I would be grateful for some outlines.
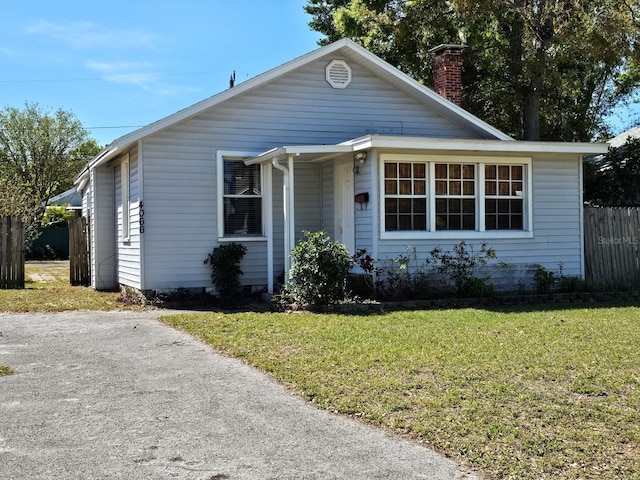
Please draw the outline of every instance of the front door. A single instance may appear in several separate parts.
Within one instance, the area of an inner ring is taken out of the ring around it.
[[[352,255],[355,251],[355,223],[354,200],[354,174],[352,164],[337,165],[336,172],[336,240],[346,245]]]

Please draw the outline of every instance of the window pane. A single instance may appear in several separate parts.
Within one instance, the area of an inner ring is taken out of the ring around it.
[[[497,177],[497,169],[496,165],[486,165],[485,168],[485,178],[489,180],[498,178]]]
[[[462,229],[465,230],[475,230],[475,215],[464,215],[463,218],[463,222]]]
[[[523,167],[521,166],[516,165],[511,167],[511,176],[512,180],[522,180],[523,178]]]
[[[260,165],[256,165],[246,166],[242,161],[224,161],[224,193],[234,195],[261,195],[260,174]]]
[[[486,200],[485,201],[485,211],[487,214],[496,213],[497,201],[493,199],[488,199]]]
[[[402,199],[398,199],[398,209],[399,213],[411,213],[412,200],[411,199],[407,199],[401,198]]]
[[[400,180],[400,189],[399,193],[402,195],[411,195],[412,193],[412,184],[411,180]]]
[[[388,231],[394,231],[398,230],[397,217],[396,215],[386,215],[385,218],[385,230]]]
[[[450,181],[449,184],[449,194],[452,195],[461,195],[462,193],[461,182],[459,181]]]
[[[521,214],[523,211],[523,201],[521,200],[511,200],[511,213],[514,214]]]
[[[447,193],[447,181],[445,180],[438,180],[434,183],[436,183],[436,195],[446,195]]]
[[[400,163],[399,166],[399,177],[402,178],[411,178],[411,164],[407,163]]]
[[[510,194],[510,186],[509,182],[499,182],[499,195],[504,196],[509,196]]]
[[[426,215],[415,215],[414,218],[414,222],[413,229],[416,230],[426,230]]]
[[[225,235],[260,235],[262,231],[262,223],[261,210],[262,198],[227,198],[224,205],[225,225]]]
[[[463,184],[463,194],[466,195],[474,195],[475,191],[475,183],[472,181],[464,181]]]
[[[447,208],[447,199],[437,198],[435,204],[436,202],[436,213],[440,214],[441,213],[447,213],[448,209]]]
[[[435,178],[438,179],[446,179],[447,177],[447,164],[436,164],[435,167]]]
[[[426,199],[422,198],[420,199],[413,199],[413,212],[422,214],[426,213]]]
[[[468,214],[475,214],[475,200],[469,199],[465,199],[462,201],[463,209],[463,213]]]
[[[385,178],[396,178],[397,176],[397,164],[395,163],[385,163]]]
[[[449,167],[449,178],[454,179],[458,179],[462,178],[462,170],[461,165],[457,164],[450,164]]]
[[[448,204],[449,209],[449,213],[460,213],[461,211],[461,200],[459,199],[449,199]]]
[[[498,179],[502,180],[506,180],[510,179],[510,167],[507,165],[499,165],[498,168]]]
[[[395,180],[385,180],[385,194],[397,194],[397,181]]]
[[[486,181],[485,184],[485,194],[488,195],[496,195],[497,191],[497,186],[495,181]]]
[[[426,165],[422,163],[415,163],[414,165],[413,163],[414,174],[414,178],[426,178]]]
[[[509,224],[509,215],[498,215],[498,229],[500,229],[504,230],[509,229],[510,225]]]
[[[498,213],[510,213],[510,201],[508,200],[499,200],[498,203]]]
[[[399,215],[398,220],[398,226],[399,230],[410,230],[412,229],[411,220],[411,215]]]
[[[464,165],[463,168],[463,178],[468,179],[475,179],[475,166],[473,165]]]
[[[415,180],[414,183],[414,194],[417,195],[425,195],[426,193],[426,182],[423,180]]]
[[[512,182],[511,191],[511,195],[516,196],[522,196],[522,192],[523,188],[522,182]]]
[[[493,230],[497,229],[496,218],[494,215],[490,215],[492,216],[487,216],[485,219],[485,226],[486,230]]]
[[[385,201],[385,213],[389,214],[393,214],[397,213],[397,199],[395,198],[386,198]]]
[[[523,228],[523,219],[522,215],[512,215],[511,220],[511,229],[514,230],[522,230]]]

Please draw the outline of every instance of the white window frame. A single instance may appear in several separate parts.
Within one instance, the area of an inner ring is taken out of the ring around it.
[[[259,155],[255,152],[221,151],[216,151],[216,157],[217,168],[216,169],[217,179],[216,183],[217,189],[216,197],[217,201],[217,216],[218,242],[243,242],[266,241],[266,210],[265,205],[268,200],[265,195],[265,169],[264,165],[260,165],[261,211],[262,226],[261,224],[262,235],[225,235],[224,228],[224,161],[243,161],[247,159]]]
[[[412,240],[427,239],[488,239],[533,238],[533,206],[532,159],[528,157],[453,156],[447,155],[429,155],[381,153],[379,159],[379,200],[378,204],[379,212],[380,238],[385,239]],[[398,162],[409,163],[414,162],[427,164],[427,229],[423,231],[385,231],[385,201],[384,166],[385,162]],[[435,163],[445,163],[476,164],[476,178],[476,230],[436,230],[435,219]],[[485,168],[486,164],[495,164],[522,165],[524,174],[523,209],[523,230],[485,230]]]
[[[130,160],[128,152],[120,163],[121,201],[122,199],[122,242],[130,242],[131,226],[130,199]]]

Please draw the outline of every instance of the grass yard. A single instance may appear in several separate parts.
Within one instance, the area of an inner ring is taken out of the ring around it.
[[[347,315],[238,313],[234,314],[205,313],[165,317],[167,323],[198,336],[221,351],[246,360],[318,406],[397,431],[434,448],[492,478],[603,479],[640,479],[640,308],[635,306],[563,308],[553,305],[517,311],[476,309],[400,312],[365,316]]]
[[[117,301],[118,293],[110,292],[98,292],[88,287],[70,286],[69,281],[69,261],[54,261],[52,262],[27,262],[25,266],[25,288],[18,290],[6,290],[0,289],[0,312],[30,312],[37,311],[54,312],[74,310],[115,310],[131,308]]]

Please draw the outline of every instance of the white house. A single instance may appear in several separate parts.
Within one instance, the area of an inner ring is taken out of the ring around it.
[[[241,242],[249,250],[242,263],[243,284],[273,289],[274,281],[290,268],[288,253],[305,231],[324,230],[353,250],[366,249],[375,259],[393,258],[414,246],[422,257],[435,247],[449,249],[463,239],[474,246],[486,240],[497,252],[499,259],[512,265],[515,271],[537,263],[553,271],[562,263],[565,274],[584,276],[582,208],[582,156],[607,152],[606,144],[517,142],[346,38],[314,51],[116,140],[91,161],[75,182],[83,197],[83,212],[91,221],[92,286],[97,289],[112,289],[125,285],[147,292],[211,286],[209,267],[202,263],[213,248],[227,241]],[[445,44],[436,54],[455,59],[456,49]]]

